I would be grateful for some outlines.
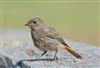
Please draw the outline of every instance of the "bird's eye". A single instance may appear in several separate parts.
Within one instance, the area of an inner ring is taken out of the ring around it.
[[[36,24],[36,21],[34,21],[34,24]]]

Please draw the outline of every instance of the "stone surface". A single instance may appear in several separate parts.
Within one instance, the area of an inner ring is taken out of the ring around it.
[[[57,56],[59,59],[55,61],[53,60],[52,60],[54,53],[51,52],[46,54],[46,55],[42,57],[37,60],[34,60],[35,58],[39,56],[42,52],[40,51],[36,48],[34,46],[30,36],[30,33],[21,31],[19,31],[15,30],[17,31],[9,30],[11,31],[4,30],[6,31],[2,31],[2,39],[4,41],[0,43],[2,43],[0,50],[0,68],[100,68],[100,55],[99,51],[100,53],[100,48],[92,46],[88,44],[85,44],[77,42],[66,40],[67,45],[68,44],[74,49],[78,52],[80,53],[83,58],[81,59],[77,59],[66,51],[65,51],[61,49],[60,48],[57,54]],[[22,61],[20,60],[25,60],[28,59],[31,61]],[[33,59],[33,61],[30,60]]]

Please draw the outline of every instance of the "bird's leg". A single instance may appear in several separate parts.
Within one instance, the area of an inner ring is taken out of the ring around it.
[[[40,57],[41,57],[47,53],[47,51],[44,51],[44,53],[42,53]]]
[[[58,57],[56,55],[58,51],[59,50],[56,50],[54,56],[54,60],[58,60]]]
[[[44,51],[40,56],[35,59],[26,59],[18,61],[15,66],[22,64],[23,61],[35,61],[39,59],[41,57],[47,53],[47,51]]]
[[[40,56],[35,59],[38,59],[47,53],[47,51],[44,51]]]

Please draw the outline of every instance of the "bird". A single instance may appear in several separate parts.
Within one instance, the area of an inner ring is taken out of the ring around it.
[[[68,45],[59,34],[55,29],[51,27],[46,24],[45,23],[42,18],[38,17],[33,17],[29,20],[28,21],[25,25],[26,26],[28,26],[31,30],[31,36],[35,47],[36,47],[40,50],[44,52],[40,55],[40,57],[44,55],[48,52],[51,51],[51,52],[55,52],[54,57],[53,59],[56,60],[54,59],[58,59],[58,57],[56,55],[59,49],[58,47],[60,47],[71,54],[77,58],[82,58],[82,56]]]

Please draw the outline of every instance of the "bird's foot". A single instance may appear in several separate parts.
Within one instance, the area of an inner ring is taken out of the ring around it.
[[[54,58],[54,61],[58,61],[58,57],[56,55]]]

